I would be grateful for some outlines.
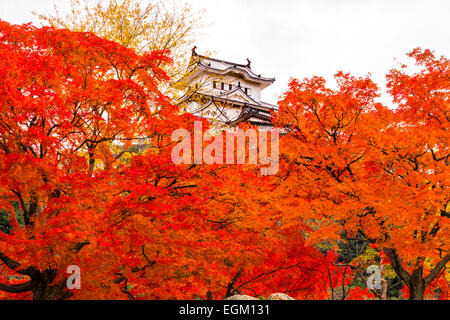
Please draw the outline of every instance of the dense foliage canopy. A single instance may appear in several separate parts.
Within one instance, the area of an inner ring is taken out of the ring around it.
[[[87,32],[78,32],[50,27],[18,26],[0,22],[0,297],[6,299],[219,299],[239,292],[262,297],[274,292],[285,292],[298,299],[340,299],[386,298],[386,292],[368,289],[364,272],[368,264],[382,264],[386,277],[406,288],[405,294],[415,299],[430,297],[447,298],[449,249],[449,108],[450,64],[447,58],[436,58],[432,52],[418,49],[410,53],[421,69],[415,74],[408,73],[406,67],[390,71],[387,85],[399,108],[392,110],[376,102],[378,89],[370,79],[337,73],[338,90],[327,89],[322,78],[292,80],[288,91],[280,102],[273,123],[285,132],[280,140],[280,171],[274,176],[262,176],[257,165],[197,164],[174,164],[170,155],[174,146],[171,136],[176,129],[183,128],[192,133],[195,121],[203,121],[204,131],[209,127],[206,121],[182,112],[158,89],[170,80],[166,73],[172,60],[164,50],[137,53],[134,49]],[[69,290],[66,285],[67,267],[80,266],[82,290]]]

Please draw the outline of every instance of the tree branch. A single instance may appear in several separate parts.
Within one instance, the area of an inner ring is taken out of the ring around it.
[[[409,286],[411,281],[411,275],[402,267],[400,258],[398,256],[395,250],[396,249],[393,249],[385,248],[384,251],[388,257],[394,270],[399,277]]]
[[[240,269],[227,285],[227,290],[225,295],[224,298],[228,297],[232,295],[234,291],[234,284],[237,282],[243,271],[243,269]]]
[[[0,253],[0,260],[2,260],[6,266],[10,269],[14,271],[16,271],[16,269],[20,267],[20,263],[19,263],[5,255],[1,250]]]
[[[86,241],[76,243],[74,247],[75,252],[77,253],[85,246],[90,244],[89,240],[84,240]]]
[[[430,272],[424,279],[425,285],[426,286],[430,283],[438,276],[442,269],[450,260],[450,254],[447,254]]]
[[[25,269],[20,269],[18,268],[22,265],[21,264],[5,255],[1,250],[0,253],[0,260],[11,270],[23,275],[27,275],[31,277],[34,273],[36,270],[34,267],[30,266]]]
[[[30,291],[32,288],[32,282],[31,280],[29,281],[21,284],[9,285],[1,283],[0,284],[0,290],[3,291],[11,293],[22,293],[28,291]]]

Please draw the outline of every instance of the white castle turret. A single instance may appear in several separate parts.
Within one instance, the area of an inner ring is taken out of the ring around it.
[[[180,99],[180,104],[186,111],[198,116],[208,118],[216,127],[221,128],[233,127],[242,122],[247,122],[265,130],[272,128],[271,119],[271,111],[277,111],[277,106],[261,101],[261,91],[273,83],[275,78],[264,77],[254,72],[251,68],[251,62],[247,58],[247,64],[241,64],[208,57],[197,54],[194,46],[187,74],[184,80],[188,90]]]

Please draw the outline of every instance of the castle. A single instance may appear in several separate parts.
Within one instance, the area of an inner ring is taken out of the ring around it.
[[[194,46],[187,73],[184,79],[185,85],[188,89],[179,100],[179,104],[184,110],[197,116],[207,118],[215,128],[220,130],[234,127],[242,122],[246,122],[256,126],[261,130],[269,130],[273,127],[271,123],[272,111],[277,111],[278,107],[269,103],[261,101],[261,91],[273,83],[275,78],[264,77],[254,72],[251,68],[251,62],[247,58],[247,64],[241,64],[204,56],[197,54]]]

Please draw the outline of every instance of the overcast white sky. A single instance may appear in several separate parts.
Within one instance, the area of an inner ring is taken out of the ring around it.
[[[250,58],[254,71],[265,76],[276,77],[276,83],[265,90],[262,94],[266,101],[275,103],[277,99],[286,89],[289,78],[293,77],[301,79],[315,75],[323,76],[329,81],[333,81],[333,76],[339,69],[362,77],[370,72],[373,78],[381,87],[384,83],[384,76],[392,68],[396,66],[395,57],[404,62],[405,53],[418,46],[435,50],[438,55],[450,56],[450,0],[190,0],[167,0],[181,3],[188,2],[195,8],[206,8],[205,21],[211,25],[197,45],[199,53],[209,50],[216,52],[218,58],[245,63],[246,57]],[[31,11],[35,10],[41,12],[50,11],[55,2],[61,7],[70,0],[0,0],[0,19],[15,23],[35,21]],[[388,103],[388,99],[384,98],[383,102]]]

